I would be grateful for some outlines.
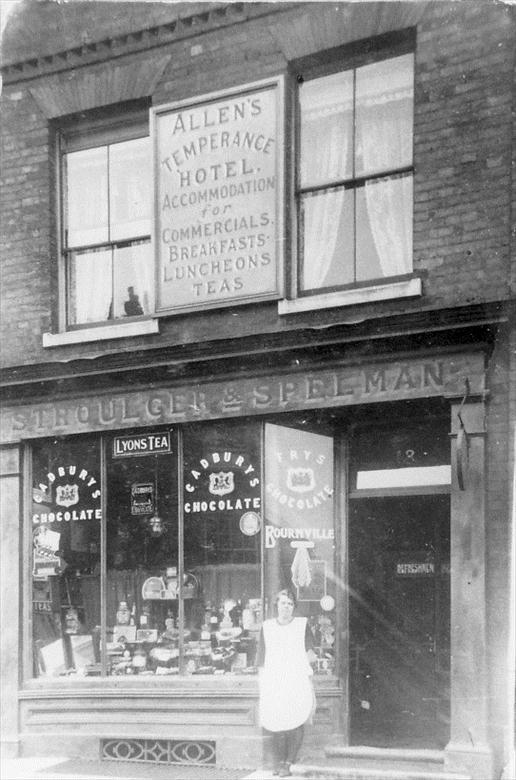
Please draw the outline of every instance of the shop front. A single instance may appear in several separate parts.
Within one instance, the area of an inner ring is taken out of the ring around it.
[[[257,766],[265,746],[256,719],[257,682],[256,651],[262,619],[273,615],[275,593],[286,586],[296,590],[299,614],[307,616],[316,647],[310,655],[319,709],[305,739],[307,753],[315,753],[331,738],[355,745],[444,748],[461,742],[466,702],[460,685],[476,659],[459,625],[473,608],[450,583],[466,576],[460,532],[465,501],[482,522],[482,507],[471,496],[480,489],[471,424],[484,389],[484,358],[480,350],[352,364],[314,365],[306,371],[63,398],[57,402],[9,407],[4,416],[3,440],[20,453],[23,528],[19,551],[23,564],[19,709],[22,752],[66,751],[114,758],[141,758],[159,754],[163,760]],[[451,669],[450,657],[461,642],[460,662]]]

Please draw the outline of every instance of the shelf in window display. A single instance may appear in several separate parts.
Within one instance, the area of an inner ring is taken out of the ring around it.
[[[145,600],[155,600],[176,601],[179,596],[179,591],[177,582],[173,583],[157,576],[153,576],[146,579],[142,586],[142,598]],[[197,598],[198,594],[198,581],[194,574],[187,572],[184,576],[184,582],[182,592],[182,598],[187,599]]]

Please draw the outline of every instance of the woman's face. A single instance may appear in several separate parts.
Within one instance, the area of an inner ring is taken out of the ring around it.
[[[278,619],[281,621],[288,621],[292,618],[294,609],[294,604],[292,600],[286,595],[280,595],[277,602]]]

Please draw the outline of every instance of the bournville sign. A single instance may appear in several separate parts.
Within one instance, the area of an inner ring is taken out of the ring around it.
[[[358,365],[337,365],[300,372],[254,377],[238,377],[231,381],[210,381],[174,386],[170,385],[131,392],[88,395],[39,404],[4,407],[1,424],[1,441],[8,442],[29,438],[146,426],[155,426],[193,421],[274,413],[300,409],[328,408],[360,404],[407,400],[424,397],[463,397],[467,385],[472,396],[484,393],[484,358],[481,352],[456,354],[446,354],[438,358],[408,358],[402,361],[382,361]]]

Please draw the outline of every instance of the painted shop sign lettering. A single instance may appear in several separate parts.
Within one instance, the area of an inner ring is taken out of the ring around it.
[[[312,542],[334,540],[335,536],[333,528],[306,528],[278,527],[270,525],[265,525],[265,548],[274,548],[278,540],[282,539],[292,541],[303,540]]]
[[[468,378],[472,396],[484,391],[484,361],[481,352],[425,360],[415,359],[355,366],[316,369],[308,373],[298,373],[256,378],[240,378],[230,382],[207,382],[171,388],[167,387],[117,394],[87,396],[51,403],[3,407],[1,417],[2,443],[27,438],[157,425],[305,409],[325,408],[427,397],[463,397],[465,378]]]
[[[291,581],[300,600],[319,600],[326,595],[327,572],[331,569],[334,551],[333,498],[333,438],[299,428],[267,423],[265,427],[265,516],[267,520],[265,527],[265,564],[266,580],[272,582],[279,558],[284,572],[289,572]]]
[[[61,466],[46,474],[46,481],[40,481],[33,489],[33,500],[34,508],[41,504],[41,509],[33,512],[32,520],[34,525],[50,523],[68,523],[74,521],[101,520],[101,510],[98,505],[101,492],[97,478],[86,469],[74,464]]]
[[[169,432],[160,432],[129,436],[118,436],[113,439],[113,457],[119,457],[138,456],[152,454],[168,453],[171,451],[170,436]]]
[[[261,505],[259,490],[260,480],[254,466],[246,455],[229,451],[213,452],[200,459],[186,474],[184,511],[186,515],[190,515],[249,510],[259,510]]]
[[[408,562],[406,563],[398,563],[396,567],[396,574],[399,576],[432,576],[435,572],[435,566],[433,562]]]
[[[258,85],[250,85],[236,92],[206,96],[194,102],[181,102],[153,110],[153,124],[156,143],[156,238],[158,274],[157,311],[168,312],[245,302],[252,299],[280,297],[282,220],[280,212],[282,172],[282,81],[277,79]]]

